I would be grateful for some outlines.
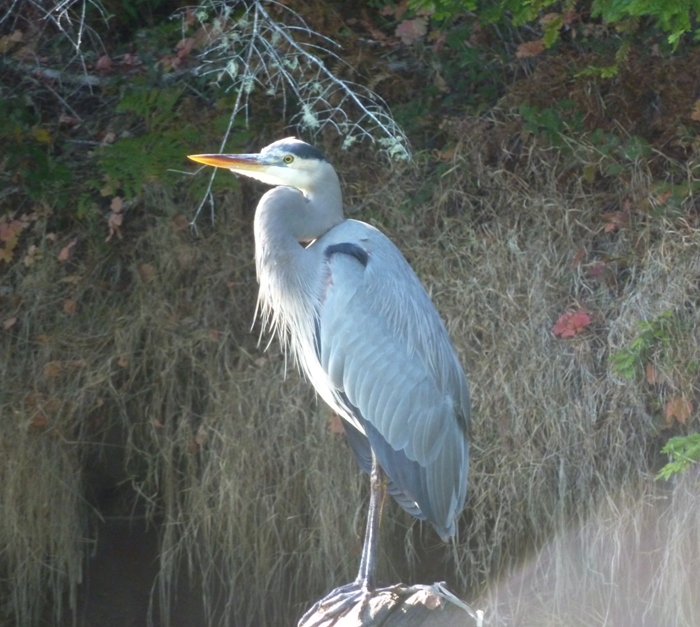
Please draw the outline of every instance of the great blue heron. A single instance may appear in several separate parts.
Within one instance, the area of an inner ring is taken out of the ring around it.
[[[347,439],[361,468],[371,476],[370,506],[359,572],[355,582],[338,589],[322,602],[355,600],[373,592],[378,531],[386,490],[409,514],[432,523],[444,541],[455,534],[456,520],[463,507],[467,492],[469,397],[468,384],[445,327],[421,283],[395,245],[377,229],[365,223],[344,218],[340,185],[335,170],[319,150],[296,138],[286,138],[270,144],[258,154],[207,154],[188,157],[197,162],[226,169],[277,186],[265,193],[257,206],[254,223],[256,267],[260,286],[258,305],[264,323],[270,326],[291,353],[320,396],[344,419]]]

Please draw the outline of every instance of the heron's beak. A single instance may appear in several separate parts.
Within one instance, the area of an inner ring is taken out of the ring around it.
[[[218,154],[201,154],[199,155],[189,155],[188,158],[196,162],[211,166],[225,168],[234,170],[253,171],[258,171],[268,165],[263,156],[258,154],[240,154],[236,155]]]

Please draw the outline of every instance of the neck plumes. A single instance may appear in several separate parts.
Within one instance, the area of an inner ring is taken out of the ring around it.
[[[257,273],[260,286],[258,307],[263,323],[278,334],[283,345],[290,347],[299,361],[305,362],[304,352],[313,345],[315,309],[322,283],[323,262],[322,253],[312,246],[305,249],[303,244],[317,239],[343,221],[342,200],[338,178],[329,164],[320,186],[302,191],[288,186],[273,188],[262,197],[257,208],[254,222]]]

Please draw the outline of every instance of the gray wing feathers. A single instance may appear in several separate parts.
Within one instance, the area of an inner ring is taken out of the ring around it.
[[[328,274],[319,309],[320,349],[321,364],[334,390],[342,392],[361,415],[353,421],[367,436],[389,478],[409,499],[413,500],[444,537],[454,533],[454,519],[465,500],[468,451],[466,431],[469,417],[469,395],[466,381],[443,324],[418,279],[390,240],[373,237],[368,247],[369,261],[365,267],[350,255],[334,254],[328,258]]]

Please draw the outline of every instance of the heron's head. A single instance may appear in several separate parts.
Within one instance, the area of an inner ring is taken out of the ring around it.
[[[311,192],[326,181],[332,168],[321,152],[303,141],[290,137],[275,142],[262,149],[261,153],[247,154],[211,154],[191,155],[187,158],[202,164],[229,169],[233,172],[254,178],[270,185],[282,185],[294,187],[305,193]]]

